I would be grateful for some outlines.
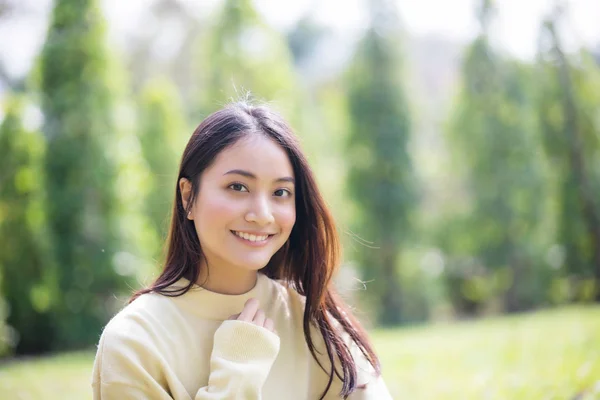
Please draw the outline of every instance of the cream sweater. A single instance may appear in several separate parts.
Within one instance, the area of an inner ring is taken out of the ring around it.
[[[326,386],[328,376],[312,357],[304,338],[302,323],[304,300],[296,291],[259,273],[256,286],[250,292],[240,295],[222,295],[195,286],[183,296],[169,297],[153,293],[141,296],[118,313],[106,326],[100,339],[94,364],[92,380],[93,398],[97,400],[160,399],[190,400],[219,399],[317,399]],[[353,354],[357,363],[359,384],[367,384],[365,389],[358,389],[348,398],[385,400],[391,397],[381,377],[374,376],[373,369],[354,345]],[[245,302],[252,297],[257,298],[266,315],[274,320],[277,335],[265,329],[246,322],[226,319],[242,310]],[[315,331],[312,336],[323,357],[324,366],[329,366],[322,336]],[[326,399],[338,399],[342,383],[336,377]],[[173,286],[186,286],[190,281],[182,279]]]

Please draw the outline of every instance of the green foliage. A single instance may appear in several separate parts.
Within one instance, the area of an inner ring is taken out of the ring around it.
[[[264,23],[254,8],[250,0],[225,0],[215,22],[201,47],[197,67],[200,79],[199,98],[201,113],[205,115],[249,91],[258,99],[273,102],[277,109],[289,118],[295,127],[298,122],[295,106],[294,97],[296,92],[294,72],[292,66],[290,53],[283,38]]]
[[[408,144],[410,133],[410,118],[408,106],[403,90],[399,55],[397,51],[396,31],[386,32],[384,28],[396,24],[391,11],[385,13],[374,5],[372,25],[360,42],[348,76],[350,125],[348,141],[348,156],[349,160],[348,185],[350,195],[360,209],[353,222],[353,230],[368,242],[372,242],[372,246],[358,246],[356,255],[366,280],[375,280],[369,286],[378,297],[379,321],[385,324],[394,324],[401,321],[400,279],[397,270],[397,266],[403,243],[410,237],[412,227],[409,216],[416,200],[414,179],[408,151]]]
[[[125,287],[125,280],[114,271],[114,259],[119,247],[120,237],[116,218],[118,207],[114,186],[117,175],[117,156],[109,151],[116,140],[113,113],[113,95],[109,83],[110,64],[104,42],[104,23],[96,0],[58,0],[54,8],[46,42],[41,54],[40,81],[43,110],[45,116],[44,131],[48,144],[45,160],[48,217],[55,261],[58,288],[60,296],[56,298],[55,319],[57,326],[56,347],[76,347],[95,342],[102,327],[113,310],[108,307],[114,292]]]
[[[297,131],[324,194],[341,229],[349,265],[359,265],[368,289],[360,308],[374,306],[379,323],[392,324],[449,314],[452,305],[460,314],[523,309],[600,298],[600,67],[587,50],[565,54],[555,27],[562,13],[554,13],[544,22],[536,64],[514,61],[494,50],[487,29],[493,18],[493,0],[481,0],[476,10],[483,31],[464,52],[459,88],[442,141],[436,133],[437,122],[414,124],[423,136],[414,136],[410,100],[405,91],[399,24],[391,0],[369,0],[370,24],[343,78],[313,59],[328,32],[305,17],[286,39],[264,22],[250,0],[224,0],[216,13],[201,26],[173,1],[157,5],[156,16],[186,19],[183,48],[172,60],[149,64],[155,38],[142,40],[128,62],[141,83],[147,79],[143,65],[155,65],[160,70],[172,61],[171,76],[152,80],[132,98],[124,70],[105,46],[105,25],[97,0],[56,0],[43,52],[30,77],[38,86],[8,85],[29,91],[24,97],[10,96],[0,112],[6,115],[0,129],[0,339],[0,352],[28,353],[95,343],[103,325],[123,303],[117,296],[130,289],[131,277],[147,281],[156,272],[173,198],[178,159],[190,134],[183,113],[193,116],[196,122],[231,100],[250,94],[279,110]],[[23,128],[24,110],[38,100],[43,110],[43,136]],[[418,171],[426,180],[423,194],[437,192],[439,197],[420,198],[409,151],[417,149]],[[446,80],[446,70],[435,71],[435,79]],[[180,93],[194,101],[182,103]]]
[[[564,252],[564,260],[561,271],[563,276],[572,279],[586,279],[595,277],[595,300],[600,299],[600,204],[598,200],[600,192],[600,166],[597,161],[600,157],[600,122],[598,118],[600,107],[598,92],[600,88],[600,70],[586,51],[570,57],[565,54],[560,37],[555,27],[562,14],[555,12],[546,19],[542,28],[536,75],[538,91],[536,100],[537,114],[545,154],[552,173],[549,180],[552,190],[551,194],[555,202],[553,217],[556,221],[557,229],[555,240]],[[576,291],[567,297],[572,301],[581,294]]]
[[[452,157],[452,165],[460,175],[464,192],[460,203],[449,208],[453,214],[440,224],[437,241],[446,253],[447,263],[445,277],[450,299],[459,312],[472,313],[491,300],[500,297],[504,299],[504,308],[509,311],[530,307],[543,301],[544,294],[531,289],[544,273],[540,260],[544,242],[539,234],[544,203],[540,196],[544,190],[541,160],[537,155],[531,104],[528,93],[529,70],[526,66],[504,60],[493,51],[484,32],[468,47],[462,66],[462,85],[446,137]],[[495,286],[494,281],[502,283]]]
[[[43,352],[50,348],[54,335],[50,313],[55,294],[53,271],[49,262],[48,232],[46,222],[42,163],[45,143],[43,138],[39,133],[26,130],[22,123],[25,100],[22,96],[13,95],[8,101],[5,118],[0,127],[0,302],[2,302],[0,321],[0,354],[13,351],[18,354]]]
[[[315,22],[313,18],[309,16],[303,16],[296,24],[292,30],[288,32],[287,37],[288,46],[294,58],[294,63],[300,67],[308,63],[310,59],[322,38],[329,33],[329,30]]]
[[[175,89],[168,80],[163,79],[149,82],[141,95],[139,118],[140,122],[139,133],[143,155],[149,168],[150,176],[146,181],[148,193],[145,205],[145,210],[152,223],[153,230],[158,236],[157,242],[163,243],[166,239],[174,192],[177,177],[178,163],[177,157],[183,150],[187,133],[182,113],[183,107]],[[158,256],[158,251],[153,255]]]

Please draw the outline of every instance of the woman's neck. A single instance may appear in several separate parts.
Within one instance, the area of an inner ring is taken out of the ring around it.
[[[247,293],[256,285],[257,279],[257,271],[239,269],[234,267],[226,268],[213,267],[207,268],[206,264],[204,261],[200,267],[200,271],[198,279],[196,283],[200,286],[207,290],[217,293],[229,295],[237,295]]]

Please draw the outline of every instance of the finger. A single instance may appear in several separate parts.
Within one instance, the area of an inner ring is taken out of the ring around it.
[[[272,319],[268,318],[266,318],[263,326],[270,331],[274,332],[274,323]]]
[[[265,312],[259,309],[256,314],[253,321],[254,324],[261,327],[264,325],[266,317]]]
[[[259,303],[257,299],[253,298],[251,298],[245,303],[244,308],[237,319],[241,320],[249,322],[252,322],[257,311],[259,307]]]
[[[238,319],[240,314],[239,313],[237,314],[232,315],[227,319],[230,320],[236,320]]]

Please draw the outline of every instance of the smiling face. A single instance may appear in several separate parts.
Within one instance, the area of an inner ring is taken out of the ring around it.
[[[212,164],[201,174],[198,195],[187,218],[192,219],[212,276],[214,271],[220,275],[248,274],[263,268],[288,239],[295,222],[295,192],[293,168],[285,151],[272,140],[260,134],[252,134],[242,139],[219,153]],[[185,205],[191,185],[183,178],[179,184]]]

